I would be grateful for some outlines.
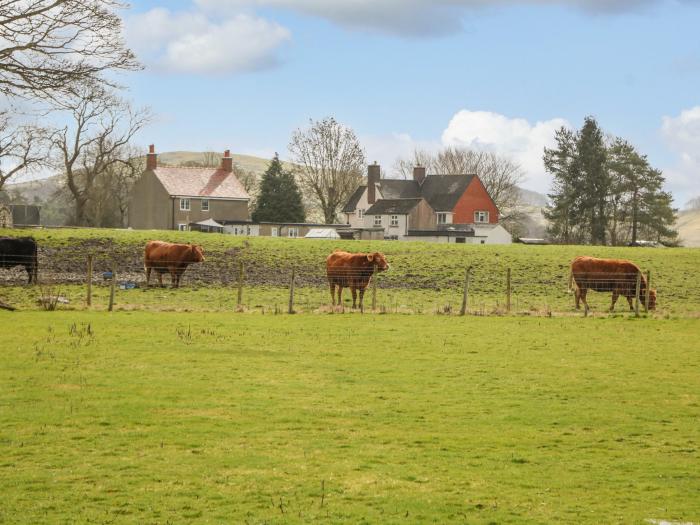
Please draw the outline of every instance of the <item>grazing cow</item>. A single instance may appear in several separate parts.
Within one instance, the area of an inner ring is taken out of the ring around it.
[[[635,297],[637,276],[642,272],[637,265],[627,260],[617,259],[601,259],[590,257],[578,257],[572,260],[569,286],[571,290],[573,280],[576,285],[575,293],[576,303],[576,308],[580,310],[580,300],[588,310],[586,295],[589,289],[597,291],[612,292],[612,303],[609,311],[613,311],[617,300],[619,296],[626,297],[631,310],[633,310],[633,298]],[[645,302],[647,283],[645,276],[641,275],[639,300]],[[653,311],[656,307],[656,291],[652,289],[649,292],[649,309]]]
[[[360,308],[363,312],[363,299],[365,291],[370,282],[375,271],[379,272],[387,270],[389,266],[383,254],[378,252],[372,253],[350,253],[340,250],[336,250],[327,257],[327,273],[333,305],[335,306],[335,287],[338,286],[338,305],[342,304],[342,288],[350,288],[353,299],[353,308],[357,307],[357,292],[359,289],[360,301]]]
[[[6,237],[0,238],[0,268],[11,268],[17,266],[23,266],[27,272],[28,276],[28,283],[37,282],[38,259],[38,247],[36,241],[31,237],[22,237],[18,238]]]
[[[155,270],[158,274],[160,287],[163,287],[162,276],[166,271],[170,273],[171,277],[171,283],[173,288],[179,287],[181,277],[187,268],[189,264],[202,262],[205,260],[201,246],[189,244],[178,244],[159,241],[149,241],[145,248],[145,254],[146,286],[149,285],[151,270]]]

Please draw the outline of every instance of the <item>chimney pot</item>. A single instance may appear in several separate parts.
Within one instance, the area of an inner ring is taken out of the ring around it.
[[[157,155],[155,152],[155,147],[152,143],[149,147],[149,151],[146,157],[146,170],[155,170],[157,167]]]
[[[222,158],[221,169],[226,172],[229,173],[233,172],[233,160],[230,154],[230,149],[226,149]]]

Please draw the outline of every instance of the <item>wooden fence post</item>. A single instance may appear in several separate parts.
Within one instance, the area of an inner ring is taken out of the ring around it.
[[[87,293],[86,302],[88,307],[91,306],[92,294],[92,288],[93,266],[93,254],[89,254],[87,262]]]
[[[372,284],[372,311],[376,310],[377,288],[376,284],[378,277],[377,269],[377,265],[375,264],[373,269]]]
[[[647,270],[646,275],[646,283],[645,304],[645,313],[648,313],[649,309],[650,292],[651,286],[651,272]]]
[[[639,310],[640,302],[639,297],[641,285],[641,275],[642,277],[641,271],[638,271],[637,274],[635,292],[635,317],[639,317]]]
[[[295,276],[295,268],[293,267],[292,269],[290,286],[289,293],[289,297],[288,314],[294,314],[294,298]]]
[[[470,276],[471,266],[465,270],[465,277],[462,302],[460,313],[461,316],[467,315],[466,314],[468,306],[468,295]]]
[[[240,307],[242,303],[243,291],[244,268],[243,261],[240,259],[239,264],[238,281],[237,302],[237,306]]]
[[[108,309],[109,312],[113,311],[115,293],[116,273],[113,266],[110,270],[112,275],[111,277],[110,294]]]
[[[511,270],[509,267],[507,270],[507,297],[506,308],[507,312],[511,312]]]

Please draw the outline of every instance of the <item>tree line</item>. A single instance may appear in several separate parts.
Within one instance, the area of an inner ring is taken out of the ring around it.
[[[678,233],[673,229],[677,210],[672,207],[672,195],[663,189],[665,180],[661,171],[651,166],[646,156],[637,151],[635,147],[623,138],[605,136],[594,117],[587,117],[580,131],[562,127],[555,133],[556,147],[544,151],[544,166],[553,178],[552,190],[549,196],[551,202],[544,212],[549,222],[548,233],[553,241],[569,244],[621,245],[646,240],[674,244],[678,242]]]

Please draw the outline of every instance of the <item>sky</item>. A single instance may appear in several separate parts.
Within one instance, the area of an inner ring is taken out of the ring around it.
[[[289,158],[287,147],[292,131],[329,115],[354,129],[365,149],[367,161],[378,161],[389,176],[398,156],[408,156],[414,147],[436,150],[447,145],[474,147],[508,155],[522,166],[527,176],[523,186],[546,194],[552,181],[542,165],[543,148],[554,145],[554,132],[562,126],[580,128],[585,117],[592,114],[606,133],[626,138],[664,172],[678,207],[700,191],[700,0],[132,0],[130,9],[122,11],[127,44],[136,52],[146,69],[119,77],[127,89],[125,96],[138,106],[150,106],[157,118],[138,138],[143,145],[154,143],[158,151],[231,149],[235,153]]]

